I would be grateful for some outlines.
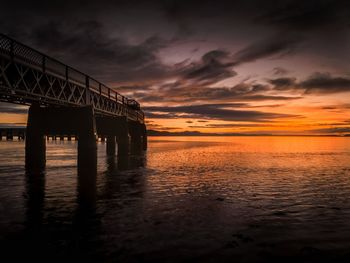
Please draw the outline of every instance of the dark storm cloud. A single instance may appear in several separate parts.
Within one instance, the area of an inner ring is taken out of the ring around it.
[[[282,78],[278,78],[269,80],[270,84],[271,84],[274,86],[275,90],[279,90],[280,91],[293,89],[296,83],[296,79],[294,78],[289,78],[286,77]]]
[[[222,17],[231,21],[241,20],[242,18],[251,19],[256,23],[265,23],[271,25],[296,29],[307,30],[331,24],[342,24],[347,21],[349,21],[347,16],[349,8],[349,3],[345,0],[310,0],[306,1],[302,0],[281,0],[277,1],[273,0],[232,1],[226,0],[216,1],[210,0],[174,1],[158,1],[164,3],[163,6],[170,19],[186,22],[191,15],[196,19],[203,17],[210,19],[214,17]]]
[[[140,101],[149,103],[154,102],[162,102],[166,97],[168,102],[183,102],[181,103],[190,102],[209,101],[216,102],[223,101],[221,102],[235,101],[239,102],[250,101],[284,101],[299,99],[302,97],[298,96],[267,95],[266,92],[270,91],[270,87],[266,85],[247,83],[242,83],[235,85],[232,87],[210,87],[195,85],[191,83],[177,82],[171,84],[167,84],[157,89],[145,92],[133,93]]]
[[[338,77],[333,76],[329,73],[316,73],[303,81],[297,81],[296,78],[280,78],[269,80],[269,82],[273,85],[275,90],[283,91],[292,90],[302,90],[306,94],[332,94],[337,93],[350,92],[350,78],[344,77]]]
[[[236,72],[232,70],[233,63],[229,61],[230,59],[230,53],[222,50],[213,50],[203,55],[200,62],[192,64],[189,68],[184,71],[182,78],[185,80],[195,81],[196,84],[201,85],[210,85],[230,77],[236,76]]]
[[[238,65],[243,63],[250,62],[260,59],[269,57],[277,55],[282,56],[292,53],[295,49],[301,40],[299,37],[295,36],[286,35],[281,33],[254,43],[241,50],[234,54],[233,59],[235,60],[235,64]]]
[[[0,28],[6,32],[11,32],[20,39],[86,72],[103,81],[119,83],[128,82],[150,81],[159,82],[170,77],[176,77],[196,85],[210,85],[236,75],[233,66],[261,59],[293,53],[304,38],[294,31],[270,30],[257,40],[253,40],[240,50],[233,54],[218,48],[204,54],[200,60],[189,65],[183,64],[176,67],[164,65],[156,53],[186,37],[173,36],[167,40],[157,35],[168,31],[165,26],[157,31],[150,29],[144,33],[144,41],[132,44],[126,39],[119,36],[118,31],[127,30],[131,23],[143,24],[151,20],[150,14],[159,17],[159,21],[153,21],[154,25],[165,24],[163,14],[171,23],[173,22],[185,31],[191,31],[194,25],[200,28],[203,21],[210,21],[228,34],[230,30],[228,26],[233,26],[237,23],[243,28],[255,26],[262,23],[269,25],[272,29],[276,25],[284,26],[291,25],[296,29],[298,20],[303,25],[309,18],[316,25],[332,24],[343,20],[347,18],[343,14],[346,9],[345,1],[323,1],[319,2],[309,1],[253,1],[148,1],[144,3],[137,1],[83,1],[61,1],[23,1],[9,2],[2,12],[4,17],[10,16],[17,21],[9,23],[9,19],[4,18]],[[109,14],[114,14],[115,18],[121,17],[120,23],[112,30],[106,26],[112,19]],[[125,16],[124,12],[138,12],[136,16]],[[207,32],[209,40],[214,32]],[[284,72],[280,70],[279,74]]]
[[[131,44],[123,39],[109,36],[104,30],[103,25],[96,21],[86,21],[71,25],[66,25],[62,23],[49,23],[33,29],[31,33],[31,41],[34,46],[40,46],[42,50],[55,57],[60,58],[65,62],[69,64],[74,65],[81,70],[91,74],[104,81],[129,81],[129,82],[155,78],[161,79],[167,74],[168,68],[161,64],[156,54],[159,50],[167,45],[166,41],[156,36],[151,36],[147,38],[142,42],[138,44]]]
[[[305,93],[312,94],[318,93],[322,94],[326,94],[346,92],[350,92],[350,78],[340,77],[334,77],[330,74],[326,73],[319,73],[300,83],[300,86],[305,89]]]
[[[153,107],[144,107],[145,112],[160,112],[168,114],[176,114],[178,118],[182,114],[190,115],[193,118],[197,118],[210,119],[230,121],[257,122],[266,121],[272,119],[290,117],[298,117],[294,115],[275,113],[270,113],[257,111],[235,110],[229,108],[238,106],[234,104],[204,104],[202,105],[179,106],[167,107],[163,107],[159,106]]]
[[[335,1],[329,0],[310,0],[306,1],[296,0],[290,0],[288,1],[278,1],[274,7],[270,8],[266,13],[259,16],[255,21],[266,23],[274,26],[287,28],[290,30],[308,31],[332,26],[337,25],[340,27],[349,26],[349,11],[350,6],[348,1],[339,0]]]
[[[293,17],[294,12],[303,16],[310,15],[309,8],[317,4],[304,4],[305,1],[285,1],[276,2],[272,1],[214,1],[148,1],[144,3],[137,1],[84,1],[84,5],[79,1],[44,1],[21,1],[11,2],[4,8],[3,15],[12,17],[17,23],[5,23],[10,19],[4,19],[3,23],[0,28],[6,32],[11,32],[21,40],[30,42],[36,47],[53,55],[104,81],[122,82],[127,81],[131,82],[153,79],[159,81],[165,77],[174,74],[174,69],[163,64],[157,56],[157,52],[172,43],[175,39],[165,40],[156,36],[167,31],[166,27],[160,29],[161,32],[149,30],[145,34],[145,41],[137,44],[130,44],[125,38],[111,36],[125,27],[125,31],[135,21],[141,25],[151,19],[150,14],[158,14],[161,20],[163,12],[169,21],[174,21],[183,28],[189,28],[195,24],[200,25],[204,20],[208,19],[218,26],[222,24],[221,20],[231,21],[223,25],[235,25],[239,20],[243,27],[255,25],[256,21],[252,18],[259,18],[262,22],[271,23]],[[294,51],[301,39],[298,34],[278,31],[251,43],[233,55],[221,50],[214,50],[205,54],[199,62],[184,68],[184,78],[207,84],[213,83],[237,75],[231,66],[266,58],[275,55],[285,55]],[[105,29],[108,19],[106,12],[115,14],[115,18],[122,17],[120,22],[113,31]],[[127,17],[124,12],[142,10],[137,13],[137,17]],[[268,14],[274,21],[267,21],[264,14]],[[325,11],[333,9],[327,7],[331,4],[327,2],[326,8],[320,8]],[[277,19],[277,13],[281,15],[284,19]],[[153,21],[158,25],[165,21]],[[223,31],[230,29],[222,26]],[[285,14],[289,9],[292,14]],[[208,32],[209,39],[212,32]],[[24,7],[19,10],[18,6]],[[103,20],[105,15],[107,20]]]

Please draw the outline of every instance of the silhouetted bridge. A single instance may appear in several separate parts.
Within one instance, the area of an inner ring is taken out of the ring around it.
[[[125,97],[89,76],[79,71],[0,33],[0,101],[11,103],[29,105],[28,118],[26,133],[26,166],[43,166],[45,162],[46,143],[45,136],[75,136],[78,140],[78,162],[79,155],[96,152],[96,136],[107,138],[107,150],[108,154],[114,154],[116,142],[118,146],[118,155],[128,154],[130,150],[137,151],[146,150],[147,146],[146,128],[144,122],[144,114],[137,101]]]

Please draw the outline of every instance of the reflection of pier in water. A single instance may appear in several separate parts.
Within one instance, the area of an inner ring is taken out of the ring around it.
[[[70,255],[89,260],[88,252],[92,241],[99,235],[100,227],[98,209],[103,209],[103,207],[97,207],[97,200],[116,195],[122,196],[133,187],[134,180],[141,180],[142,176],[132,176],[134,179],[130,182],[130,175],[121,170],[135,171],[134,168],[143,167],[146,158],[144,152],[141,151],[121,156],[122,160],[116,155],[108,155],[104,158],[98,160],[106,163],[102,165],[105,170],[97,170],[97,159],[91,155],[81,156],[78,161],[76,192],[76,208],[72,207],[72,213],[62,214],[53,212],[50,208],[50,202],[47,196],[51,194],[47,188],[48,181],[50,177],[45,177],[46,169],[38,170],[33,170],[27,167],[26,170],[26,182],[25,193],[26,201],[25,205],[26,209],[25,218],[25,235],[21,244],[30,256],[34,256],[39,259],[61,254],[63,251],[56,251],[63,248],[59,246],[52,246],[56,241],[62,239],[70,243],[78,242],[78,246],[69,251],[65,251],[62,255],[66,256]],[[55,207],[59,207],[63,205],[65,201],[56,200]],[[98,146],[103,148],[108,145],[101,143]],[[97,188],[97,182],[102,183],[102,187]],[[63,220],[55,221],[56,217],[60,218],[64,216]],[[68,243],[61,245],[66,249]],[[126,182],[130,187],[124,187]],[[124,176],[119,176],[121,172]]]

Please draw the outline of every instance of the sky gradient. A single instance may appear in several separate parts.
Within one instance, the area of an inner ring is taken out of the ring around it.
[[[138,99],[146,113],[148,129],[171,132],[196,131],[207,133],[288,134],[350,134],[350,3],[346,1],[268,1],[141,1],[104,1],[26,1],[6,4],[0,11],[0,31],[96,78],[124,95]],[[26,107],[0,103],[0,122],[2,126],[26,125]]]

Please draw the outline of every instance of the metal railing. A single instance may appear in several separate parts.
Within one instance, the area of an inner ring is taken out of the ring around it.
[[[19,61],[27,66],[34,68],[42,72],[76,84],[85,88],[89,91],[104,97],[116,103],[124,105],[127,109],[127,114],[133,118],[142,121],[144,120],[144,113],[140,108],[140,104],[134,100],[126,97],[93,78],[63,63],[40,52],[9,37],[0,33],[0,53],[8,57],[9,59]]]

